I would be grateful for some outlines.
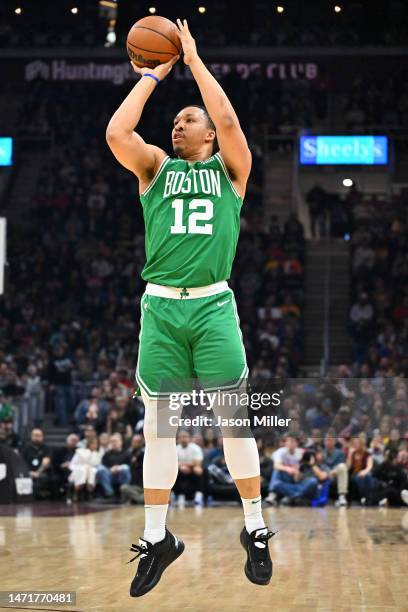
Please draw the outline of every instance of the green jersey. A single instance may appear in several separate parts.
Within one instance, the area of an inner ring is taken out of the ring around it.
[[[145,245],[147,262],[142,272],[142,278],[153,283],[177,287],[197,287],[209,285],[229,278],[239,235],[242,199],[233,186],[221,155],[217,153],[205,161],[189,162],[179,158],[165,158],[151,183],[140,197],[143,208],[145,227]]]

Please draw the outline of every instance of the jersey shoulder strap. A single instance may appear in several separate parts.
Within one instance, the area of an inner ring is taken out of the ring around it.
[[[169,156],[166,156],[161,163],[155,175],[150,183],[143,193],[140,193],[140,198],[144,198],[149,194],[156,183],[160,176],[163,172],[164,169],[168,164],[171,159]]]
[[[240,195],[233,184],[232,181],[220,152],[218,151],[214,156],[218,161],[221,167],[222,171],[227,179],[234,194],[237,198],[241,199]]]

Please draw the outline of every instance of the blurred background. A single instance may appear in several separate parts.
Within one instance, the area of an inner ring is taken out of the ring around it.
[[[230,283],[236,294],[249,367],[254,381],[303,377],[310,382],[293,386],[292,402],[282,407],[282,414],[293,418],[299,447],[319,449],[328,431],[346,460],[352,437],[364,457],[377,456],[379,466],[392,449],[406,477],[408,461],[407,387],[408,359],[408,81],[408,7],[402,0],[296,1],[255,1],[238,6],[233,1],[171,2],[3,0],[0,10],[0,64],[2,68],[2,94],[0,100],[0,216],[7,220],[7,264],[4,268],[4,292],[0,299],[0,446],[16,449],[28,465],[37,499],[69,499],[70,463],[79,444],[85,448],[96,439],[96,449],[112,450],[111,434],[118,434],[132,471],[131,483],[141,486],[143,406],[133,395],[139,331],[139,302],[145,286],[139,275],[144,263],[144,229],[136,179],[116,163],[105,142],[105,130],[111,115],[136,81],[125,50],[126,34],[135,21],[148,14],[187,18],[203,59],[220,80],[235,107],[253,153],[253,168],[242,212],[241,237]],[[181,60],[148,102],[139,129],[144,138],[170,152],[172,118],[186,103],[200,103],[198,89]],[[222,448],[214,431],[190,431],[202,451],[204,469],[222,457]],[[265,429],[257,434],[265,460],[264,493],[273,469],[272,453],[286,441]],[[354,380],[353,389],[335,401],[324,379]],[[41,465],[41,482],[31,474]]]

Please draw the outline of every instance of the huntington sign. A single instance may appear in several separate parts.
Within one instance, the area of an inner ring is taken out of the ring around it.
[[[127,81],[138,78],[135,74],[129,62],[107,62],[101,63],[93,61],[77,63],[63,59],[53,60],[36,60],[25,64],[24,71],[24,79],[29,82],[38,79],[49,81],[108,81],[115,85],[121,85]],[[239,63],[223,62],[206,64],[216,78],[220,79],[232,73],[243,80],[259,77],[273,80],[300,79],[315,80],[319,74],[318,64],[311,62],[247,63]],[[175,66],[173,73],[175,80],[188,80],[193,78],[188,67],[181,64]]]

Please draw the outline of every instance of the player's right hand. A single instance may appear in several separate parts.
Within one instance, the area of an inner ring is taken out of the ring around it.
[[[148,73],[153,74],[162,81],[171,71],[175,63],[179,60],[180,56],[178,54],[177,56],[173,56],[171,60],[166,63],[158,65],[154,69],[146,67],[141,68],[136,65],[132,60],[131,64],[135,72],[141,75]]]

